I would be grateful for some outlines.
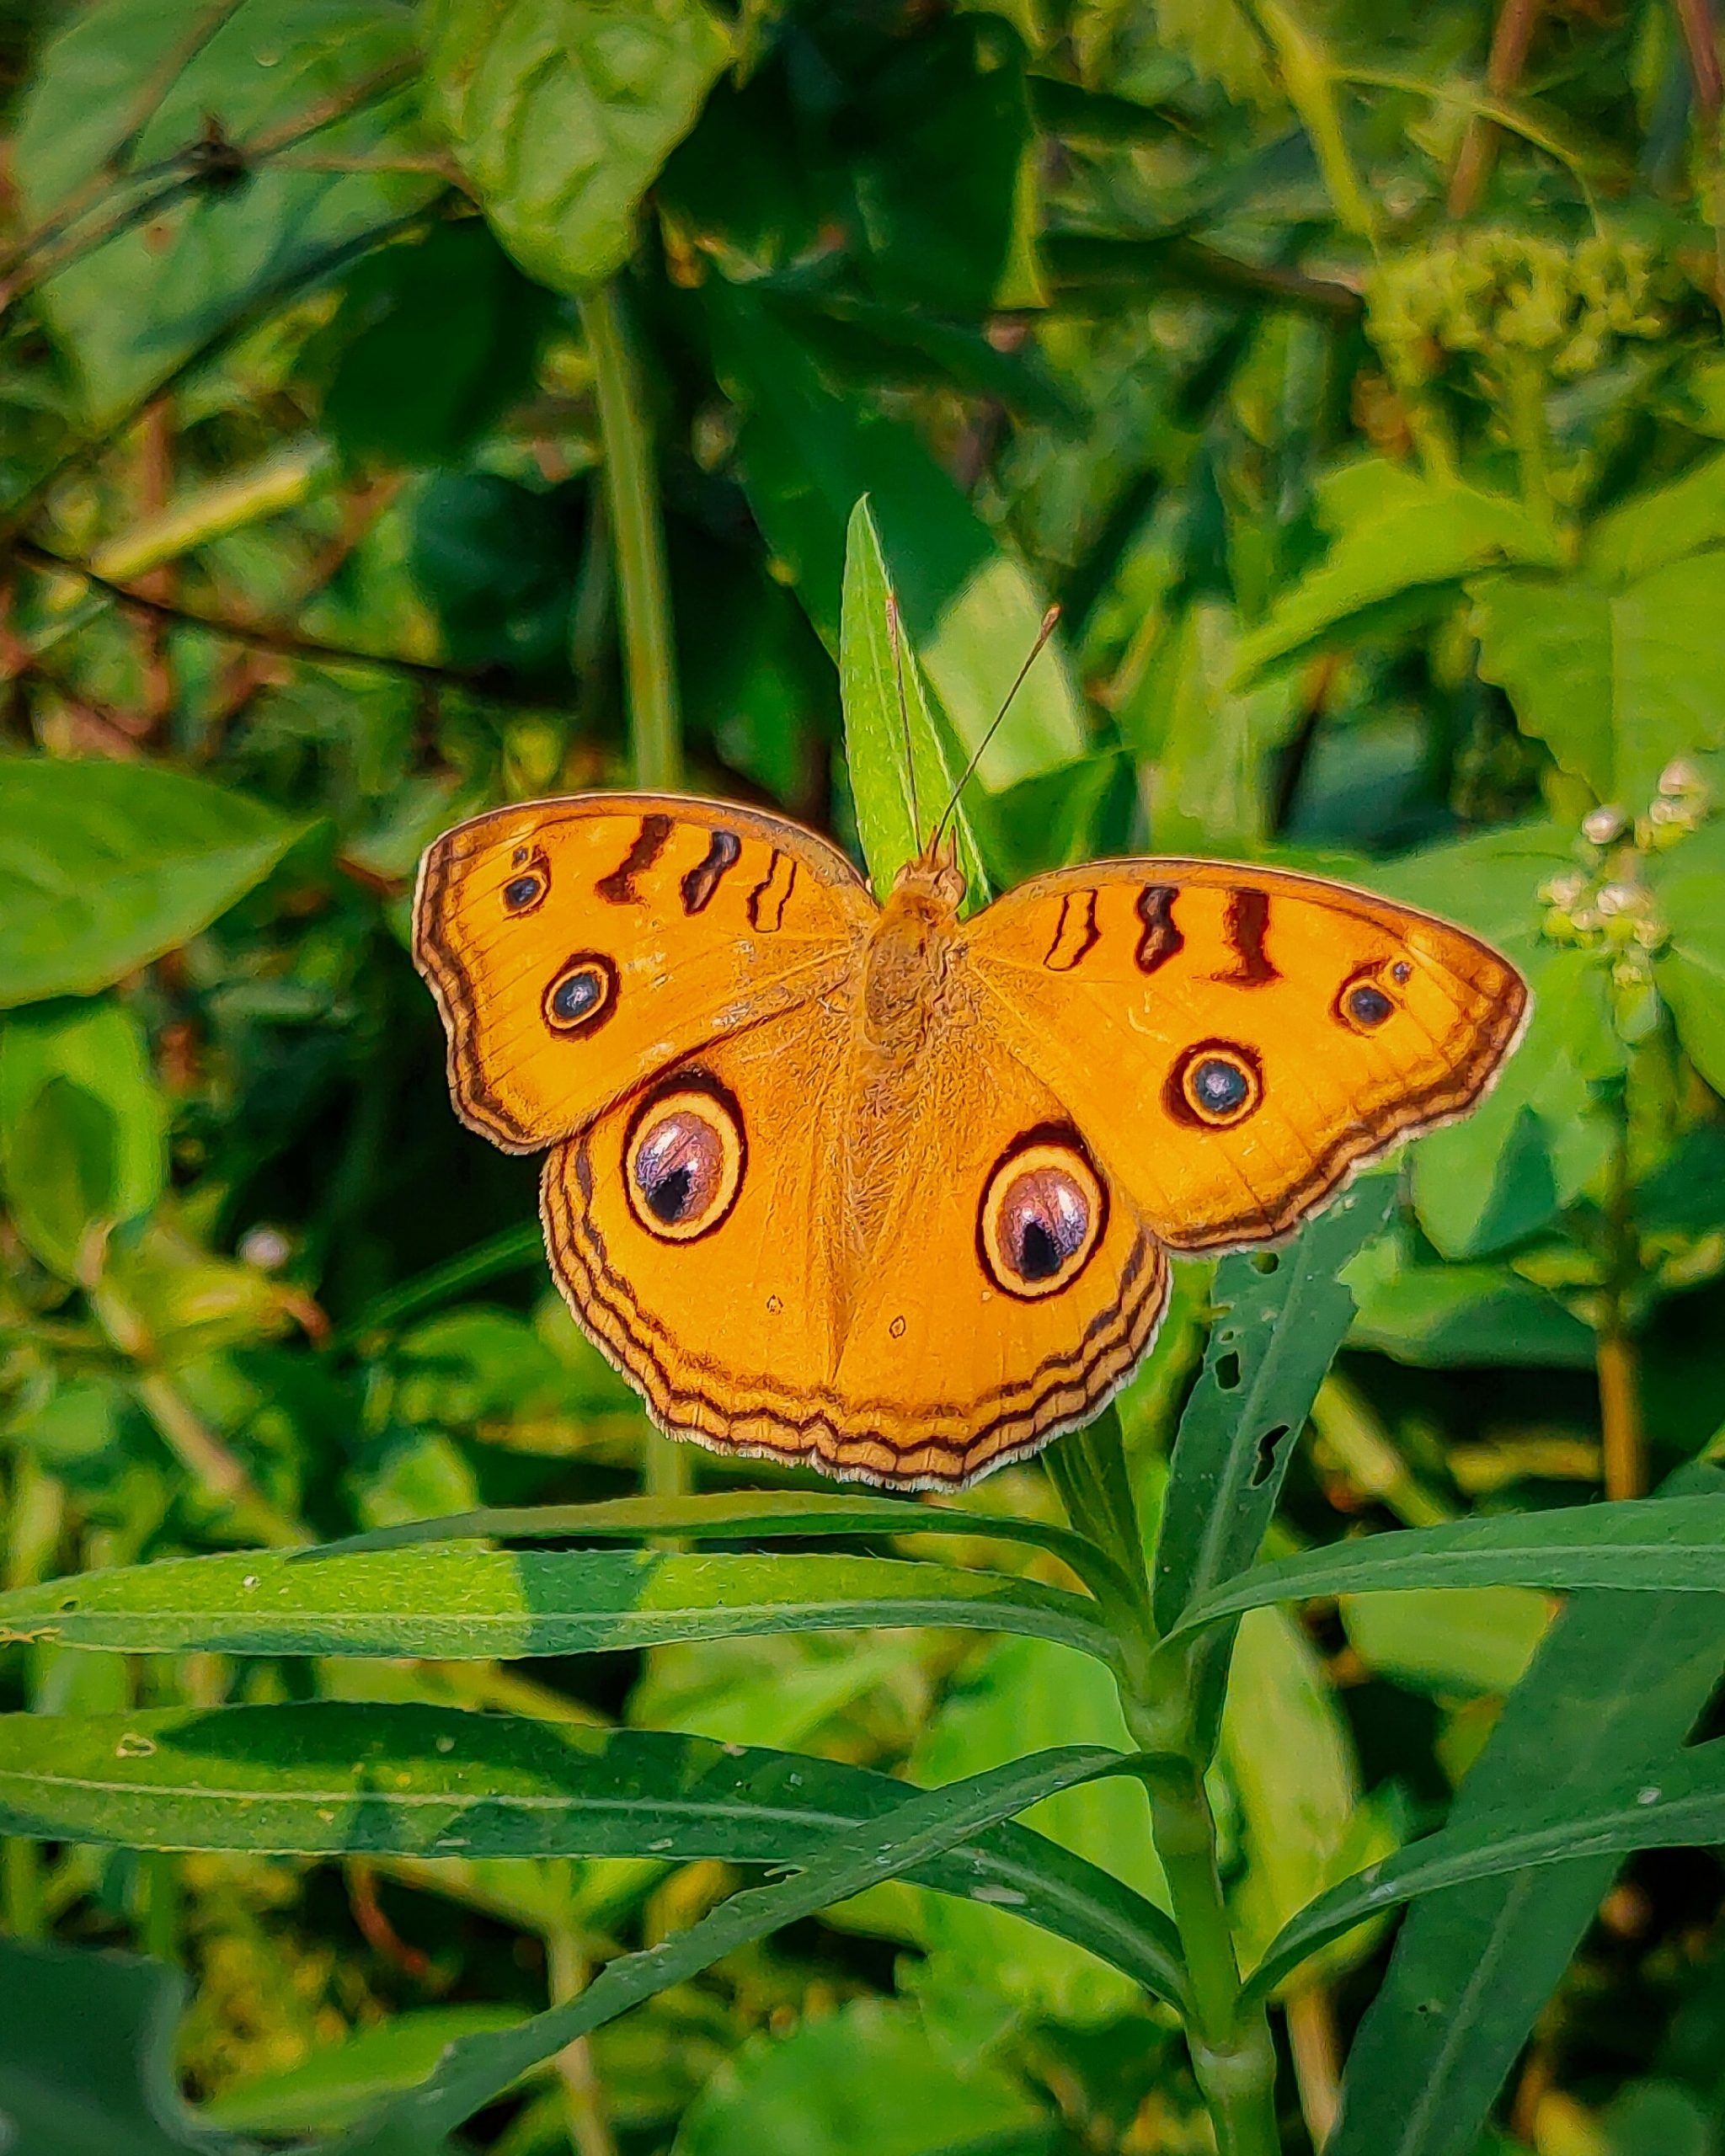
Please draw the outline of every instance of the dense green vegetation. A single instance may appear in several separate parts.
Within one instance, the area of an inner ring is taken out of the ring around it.
[[[1725,203],[1719,57],[1704,0],[1364,5],[1362,0],[6,0],[0,41],[0,2142],[12,2156],[242,2152],[306,2136],[332,2155],[1169,2155],[1721,2156],[1725,2150],[1725,1762],[1711,1702],[1725,1658]],[[884,609],[890,580],[906,622],[925,799],[980,738],[1055,600],[1063,616],[965,797],[971,844],[994,884],[1099,852],[1194,851],[1316,867],[1460,920],[1510,952],[1535,986],[1532,1028],[1488,1103],[1326,1212],[1277,1260],[1181,1265],[1164,1339],[1114,1413],[942,1509],[698,1456],[657,1438],[547,1287],[532,1174],[456,1124],[435,1013],[405,953],[414,861],[440,829],[499,801],[637,781],[777,803],[889,871],[908,835]]]

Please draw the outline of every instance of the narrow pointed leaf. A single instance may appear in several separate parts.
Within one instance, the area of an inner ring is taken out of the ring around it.
[[[1362,1537],[1258,1567],[1192,1604],[1179,1628],[1188,1632],[1274,1602],[1392,1589],[1516,1585],[1553,1590],[1616,1588],[1673,1593],[1725,1594],[1725,1493],[1564,1508],[1535,1514],[1469,1519],[1437,1527]]]
[[[494,1508],[378,1529],[298,1556],[296,1561],[459,1540],[485,1538],[508,1542],[566,1539],[637,1542],[663,1535],[686,1542],[917,1534],[948,1534],[1021,1542],[1060,1556],[1081,1579],[1120,1586],[1108,1556],[1087,1539],[1059,1524],[901,1497],[787,1491],[700,1493],[688,1496],[624,1497],[585,1504]]]
[[[1610,1854],[1466,1884],[1420,1898],[1402,1923],[1386,1976],[1350,2048],[1338,2119],[1327,2156],[1471,2156],[1498,2094],[1605,1896],[1619,1860]],[[1632,1603],[1608,1590],[1576,1594],[1560,1614],[1466,1776],[1448,1822],[1452,1829],[1513,1806],[1520,1791],[1608,1786],[1672,1754],[1704,1710],[1725,1663],[1725,1596],[1638,1595]],[[1673,1495],[1725,1487],[1720,1470],[1696,1465],[1672,1479]]]
[[[697,1975],[727,1953],[884,1880],[913,1872],[1045,1797],[1108,1773],[1135,1770],[1120,1755],[1087,1748],[1069,1748],[913,1797],[886,1816],[830,1838],[821,1857],[789,1880],[736,1894],[697,1924],[647,1951],[609,1963],[579,1997],[540,2014],[512,2031],[471,2037],[453,2046],[434,2077],[408,2097],[395,2100],[326,2148],[325,2156],[414,2156],[469,2117],[531,2066],[656,1993]]]
[[[1707,1845],[1725,1838],[1725,1739],[1649,1767],[1644,1779],[1602,1792],[1570,1791],[1556,1805],[1490,1812],[1424,1838],[1316,1898],[1284,1928],[1248,1981],[1251,1995],[1265,1998],[1310,1955],[1362,1922],[1418,1897],[1523,1869],[1657,1847]]]
[[[932,1625],[1028,1632],[1110,1659],[1114,1647],[1086,1598],[1004,1575],[884,1559],[812,1556],[681,1556],[646,1551],[498,1552],[453,1545],[306,1561],[259,1552],[175,1560],[61,1579],[0,1596],[0,1638],[51,1639],[65,1645],[147,1653],[201,1649],[241,1653],[497,1658],[638,1648],[677,1641],[796,1631]]]
[[[150,1711],[123,1716],[10,1717],[0,1754],[0,1833],[148,1848],[333,1854],[499,1857],[635,1857],[808,1865],[839,1834],[892,1812],[906,1797],[905,1784],[852,1765],[657,1732],[604,1731],[424,1705],[323,1704]],[[998,1826],[963,1851],[935,1857],[912,1875],[921,1885],[1001,1908],[1088,1949],[1165,1999],[1179,1997],[1178,1955],[1168,1920],[1149,1902],[1089,1862],[1024,1828]]]

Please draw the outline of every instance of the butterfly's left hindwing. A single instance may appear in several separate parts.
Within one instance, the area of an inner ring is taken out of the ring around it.
[[[705,1040],[820,993],[848,969],[877,910],[856,872],[838,850],[784,820],[725,803],[670,796],[602,794],[529,803],[483,816],[442,835],[423,860],[414,912],[414,960],[435,991],[448,1030],[451,1090],[464,1120],[508,1151],[535,1150],[573,1130],[660,1066]]]

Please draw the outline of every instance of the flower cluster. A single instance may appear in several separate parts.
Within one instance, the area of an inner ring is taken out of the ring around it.
[[[1554,382],[1573,381],[1606,366],[1621,340],[1657,340],[1669,328],[1669,311],[1659,294],[1657,258],[1641,243],[1595,234],[1570,247],[1501,230],[1448,236],[1429,251],[1389,261],[1376,273],[1368,289],[1370,333],[1399,384],[1413,390],[1436,380],[1458,358],[1487,398],[1497,398],[1501,376],[1509,365],[1531,363]]]
[[[1635,818],[1614,803],[1589,811],[1579,827],[1581,865],[1550,878],[1540,888],[1543,935],[1552,942],[1596,951],[1609,963],[1621,1028],[1627,1038],[1636,1038],[1653,1017],[1652,960],[1669,941],[1669,930],[1659,914],[1655,894],[1641,878],[1645,857],[1666,850],[1702,826],[1712,808],[1711,789],[1694,765],[1680,758],[1665,767],[1647,812]]]

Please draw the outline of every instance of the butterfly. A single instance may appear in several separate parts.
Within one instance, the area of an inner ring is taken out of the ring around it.
[[[447,1027],[451,1091],[462,1120],[509,1153],[545,1150],[541,1206],[551,1267],[579,1321],[667,1432],[712,1448],[895,1487],[959,1487],[1092,1418],[1151,1348],[1168,1294],[1170,1256],[1224,1251],[1284,1238],[1366,1161],[1471,1107],[1512,1050],[1527,1013],[1528,989],[1509,962],[1464,931],[1360,890],[1291,873],[1185,859],[1107,860],[1037,877],[962,920],[963,871],[937,839],[902,869],[883,904],[837,847],[782,817],[719,801],[670,795],[595,793],[498,809],[443,834],[424,857],[414,905],[414,954]]]

